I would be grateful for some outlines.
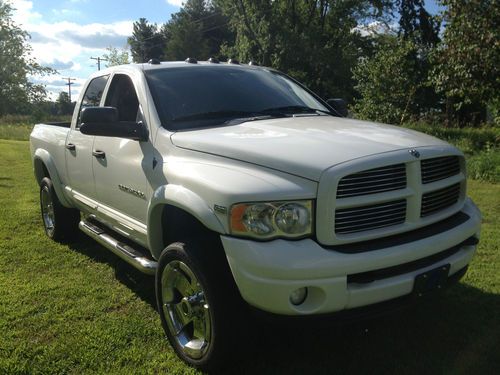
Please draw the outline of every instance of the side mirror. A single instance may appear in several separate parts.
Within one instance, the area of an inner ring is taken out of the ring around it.
[[[327,100],[327,104],[337,113],[343,117],[347,117],[348,115],[348,110],[346,101],[343,99],[337,98],[333,98],[335,99],[329,99]]]
[[[100,136],[124,138],[140,141],[148,141],[148,132],[147,128],[142,122],[126,121],[119,121],[118,110],[114,107],[87,107],[82,110],[80,119],[81,121],[80,130],[81,134]]]

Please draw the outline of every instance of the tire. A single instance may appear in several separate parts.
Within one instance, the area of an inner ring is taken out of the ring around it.
[[[205,371],[220,368],[223,362],[227,364],[232,357],[236,345],[243,339],[238,334],[239,328],[235,321],[245,322],[243,303],[230,272],[225,257],[213,256],[217,253],[224,253],[222,248],[214,249],[209,246],[210,241],[200,241],[192,242],[177,242],[168,246],[161,254],[156,275],[156,295],[158,308],[163,328],[171,345],[179,357],[188,364]]]
[[[52,182],[50,178],[46,177],[42,179],[40,186],[40,203],[42,220],[46,235],[53,240],[59,242],[64,242],[72,240],[78,235],[78,225],[80,218],[80,214],[78,210],[62,206],[54,190]]]

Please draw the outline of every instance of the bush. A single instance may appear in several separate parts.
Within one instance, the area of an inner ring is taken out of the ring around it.
[[[456,146],[466,155],[468,176],[470,178],[498,183],[500,182],[500,128],[485,126],[478,128],[446,128],[436,124],[416,123],[407,123],[404,127],[419,131],[436,137],[446,141]]]

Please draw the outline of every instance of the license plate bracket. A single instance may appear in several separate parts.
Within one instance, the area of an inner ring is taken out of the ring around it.
[[[444,287],[448,278],[450,264],[446,264],[439,267],[430,270],[420,274],[415,277],[413,291],[416,295],[420,296],[436,289],[440,289]]]

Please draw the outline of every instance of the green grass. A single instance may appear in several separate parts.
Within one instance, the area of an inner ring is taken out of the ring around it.
[[[2,212],[0,223],[0,373],[87,374],[102,373],[197,373],[177,359],[164,337],[154,304],[153,279],[138,273],[105,249],[82,236],[79,242],[69,246],[51,242],[43,233],[38,204],[38,189],[33,177],[28,142],[0,140],[0,205]],[[228,373],[260,374],[359,373],[402,374],[497,374],[500,370],[500,240],[500,185],[470,180],[468,190],[484,214],[481,243],[468,273],[461,283],[441,294],[422,301],[411,310],[365,322],[338,326],[317,323],[275,325],[259,321],[254,327],[253,351],[247,352],[228,369]]]
[[[33,127],[33,125],[23,124],[0,124],[0,139],[15,140],[28,140]]]

